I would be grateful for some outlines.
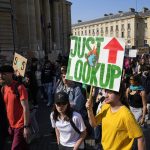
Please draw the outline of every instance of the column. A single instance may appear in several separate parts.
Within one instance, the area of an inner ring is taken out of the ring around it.
[[[50,14],[51,16],[50,11],[50,5],[49,0],[44,0],[43,2],[44,8],[45,22],[45,28],[46,36],[45,34],[46,38],[45,36],[46,40],[45,38],[46,42],[46,52],[45,50],[46,54],[47,55],[49,55],[47,54],[51,52],[50,46],[51,47],[50,43],[51,45],[51,19],[49,18],[51,18]]]
[[[43,56],[40,55],[42,55],[42,51],[41,53],[42,49],[42,38],[41,23],[41,15],[40,4],[39,0],[34,0],[35,10],[36,25],[36,33],[37,45],[37,49],[38,53],[37,51],[39,59]]]
[[[60,40],[62,37],[62,33],[60,31],[61,26],[60,28],[61,25],[62,27],[63,22],[61,22],[62,16],[60,18],[59,14],[62,15],[61,9],[60,11],[61,5],[59,8],[59,2],[55,1],[54,1],[53,5],[54,9],[53,14],[53,26],[54,24],[53,28],[54,32],[53,30],[54,34],[54,38],[53,45],[54,50],[58,50],[62,49],[62,45],[60,45]]]

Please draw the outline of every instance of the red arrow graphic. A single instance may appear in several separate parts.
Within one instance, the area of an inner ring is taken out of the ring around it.
[[[122,47],[116,38],[114,38],[103,48],[105,49],[109,49],[109,52],[108,63],[114,63],[115,65],[117,56],[118,51],[124,51],[123,47]]]

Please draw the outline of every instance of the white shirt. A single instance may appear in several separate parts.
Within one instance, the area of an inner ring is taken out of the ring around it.
[[[75,143],[76,143],[80,136],[74,129],[71,125],[70,122],[62,120],[59,117],[58,121],[55,122],[53,118],[53,111],[50,116],[51,121],[52,125],[53,128],[57,128],[59,130],[60,134],[60,144],[64,146],[70,147],[74,147]],[[73,116],[72,119],[77,128],[82,132],[86,129],[86,127],[82,118],[80,114],[76,112],[73,112]],[[84,141],[80,146],[79,148],[84,148]]]

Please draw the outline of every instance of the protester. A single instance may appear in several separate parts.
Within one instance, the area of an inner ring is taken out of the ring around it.
[[[59,83],[60,84],[57,84],[56,88],[55,93],[57,93],[61,91],[62,91],[66,92],[69,96],[69,101],[71,105],[72,109],[73,108],[82,115],[83,119],[86,115],[86,111],[85,104],[86,101],[81,91],[81,89],[74,81],[68,80],[66,78],[66,73],[67,69],[66,71],[65,67],[62,67],[61,73],[62,71],[61,78],[62,78]]]
[[[55,96],[55,103],[53,111],[50,116],[53,129],[54,128],[55,128],[57,140],[57,142],[59,146],[59,150],[79,150],[84,149],[84,140],[86,136],[86,128],[84,124],[84,122],[80,114],[73,110],[70,106],[68,94],[64,92],[58,92]],[[75,128],[76,127],[79,130],[79,134],[75,129]],[[74,124],[75,127],[74,127],[73,127],[72,123]]]
[[[41,72],[42,74],[41,70],[41,66],[39,63],[37,66],[37,70],[35,72],[36,79],[38,87],[38,92],[36,96],[38,96],[36,97],[38,100],[38,97],[42,98],[43,98],[42,88],[41,77]]]
[[[13,139],[12,144],[11,150],[28,150],[28,147],[27,142],[29,138],[30,133],[29,124],[29,112],[28,99],[28,95],[24,85],[20,84],[22,85],[17,86],[17,81],[14,81],[13,79],[13,75],[14,71],[12,67],[12,66],[7,65],[0,67],[0,71],[2,74],[2,79],[4,80],[5,84],[2,89],[2,93],[4,100],[4,101],[6,108],[7,116],[9,123],[9,133]]]
[[[67,67],[65,66],[61,66],[60,69],[60,76],[56,81],[56,82],[53,87],[53,93],[57,92],[56,93],[59,91],[61,91],[64,83],[63,82],[63,73],[65,75],[67,71]]]
[[[123,80],[126,87],[130,86],[129,85],[129,81],[130,77],[133,73],[133,70],[130,59],[128,59],[126,58],[124,62],[123,71]]]
[[[148,67],[146,63],[145,64],[145,59],[143,58],[142,57],[139,65],[138,68],[138,74],[143,75],[141,74],[145,71],[148,71]]]
[[[4,150],[5,142],[8,135],[8,122],[6,112],[5,105],[3,99],[1,91],[0,93],[0,150]],[[3,85],[3,81],[1,77],[1,72],[0,75],[0,92]]]
[[[142,125],[143,125],[145,121],[145,117],[147,109],[147,98],[146,93],[141,83],[141,77],[138,75],[134,76],[131,76],[130,79],[130,86],[126,91],[126,96],[129,102],[130,108],[130,109],[134,115],[136,120]]]
[[[53,104],[52,92],[53,88],[53,74],[52,65],[50,61],[48,60],[47,60],[44,65],[44,68],[42,69],[41,80],[44,87],[44,91],[46,94],[45,100],[46,99],[48,99],[47,104],[47,106],[52,106]],[[44,95],[45,97],[45,94]]]
[[[147,97],[147,101],[148,115],[148,120],[150,120],[150,70],[148,71],[143,72],[141,79],[143,87],[144,87]]]
[[[128,104],[125,99],[124,89],[121,85],[120,91],[118,92],[113,91],[109,90],[105,90],[106,94],[105,96],[105,100],[104,100],[106,104],[103,105],[102,108],[98,114],[99,115],[94,116],[92,106],[92,102],[89,100],[87,101],[86,106],[90,123],[93,127],[95,127],[100,124],[102,124],[102,145],[104,150],[111,150],[109,149],[116,150],[123,150],[123,149],[127,150],[132,149],[132,146],[134,141],[137,137],[138,145],[138,149],[141,150],[145,150],[145,143],[142,131],[136,121],[134,117],[128,108]]]
[[[37,69],[37,60],[36,59],[32,59],[31,65],[28,72],[29,83],[28,87],[30,92],[30,97],[33,104],[37,109],[38,105],[37,98],[36,96],[38,92],[38,84],[36,78],[36,74],[35,73]]]

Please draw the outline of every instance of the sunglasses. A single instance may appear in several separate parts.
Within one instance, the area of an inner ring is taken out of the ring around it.
[[[58,106],[64,106],[68,104],[65,102],[59,102],[55,104]]]
[[[133,79],[129,79],[133,81],[135,80]]]

